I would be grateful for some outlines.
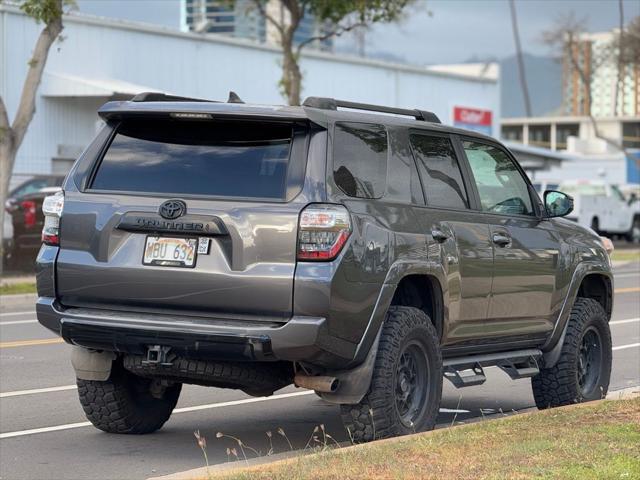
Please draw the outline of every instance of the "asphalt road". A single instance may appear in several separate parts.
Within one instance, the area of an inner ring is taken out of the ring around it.
[[[204,466],[203,458],[192,433],[198,429],[207,439],[209,459],[212,464],[228,461],[226,448],[237,446],[230,438],[216,438],[217,432],[235,436],[251,447],[264,453],[271,449],[266,431],[273,432],[273,451],[278,452],[289,451],[288,440],[295,448],[303,448],[316,425],[324,424],[327,432],[339,442],[349,440],[339,418],[338,408],[323,402],[311,392],[289,387],[268,398],[256,399],[235,391],[185,385],[176,411],[161,431],[147,436],[110,435],[88,426],[78,401],[73,370],[69,361],[69,346],[53,342],[56,338],[36,322],[32,304],[0,306],[0,480],[17,479],[98,479],[143,478]],[[615,306],[611,325],[614,349],[614,361],[610,391],[640,385],[640,265],[636,263],[616,269]],[[534,406],[529,380],[512,381],[498,369],[487,369],[488,380],[484,385],[457,390],[446,381],[439,424],[445,426],[497,412],[520,411]],[[279,427],[286,433],[286,438],[276,433]],[[247,451],[248,458],[255,455]]]

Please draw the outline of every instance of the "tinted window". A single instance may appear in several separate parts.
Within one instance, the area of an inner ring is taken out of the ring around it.
[[[336,123],[335,130],[333,154],[334,180],[341,190],[349,196],[364,198],[380,198],[384,193],[386,185],[387,167],[387,136],[385,128],[380,125],[357,123]]]
[[[46,187],[49,186],[49,180],[46,178],[40,178],[38,179],[33,179],[15,189],[10,196],[14,197],[18,197],[34,192]]]
[[[92,185],[93,189],[159,193],[168,194],[191,194],[232,197],[243,197],[280,199],[284,197],[292,131],[290,126],[247,122],[186,121],[182,120],[145,120],[128,120],[120,126],[99,167]]]
[[[446,137],[414,134],[410,137],[412,147],[417,158],[418,164],[422,177],[427,205],[439,207],[462,208],[468,208],[467,197],[459,166],[450,139]]]
[[[488,212],[505,214],[534,215],[530,196],[526,182],[514,163],[504,151],[492,146],[473,142],[465,141],[463,145],[475,180],[480,198],[482,209]]]

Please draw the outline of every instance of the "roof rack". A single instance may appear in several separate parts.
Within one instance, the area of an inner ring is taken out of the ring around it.
[[[354,102],[347,101],[324,97],[309,97],[303,102],[303,106],[328,110],[337,110],[338,107],[392,114],[402,115],[414,117],[417,120],[435,123],[441,123],[439,119],[433,112],[417,109],[407,109]]]

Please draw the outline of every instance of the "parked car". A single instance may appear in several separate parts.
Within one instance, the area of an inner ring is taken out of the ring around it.
[[[433,113],[309,97],[301,107],[263,106],[191,100],[143,93],[131,101],[106,103],[98,112],[107,124],[73,167],[61,192],[45,199],[44,244],[38,256],[37,320],[71,344],[80,401],[88,419],[99,429],[115,433],[147,433],[161,428],[174,409],[183,383],[237,389],[262,397],[290,384],[315,390],[324,400],[340,405],[344,424],[357,442],[433,428],[438,414],[444,377],[460,388],[485,382],[484,367],[498,366],[513,379],[530,378],[537,407],[544,408],[598,399],[608,392],[612,356],[609,323],[614,295],[608,240],[562,217],[572,211],[571,197],[558,192],[546,192],[543,204],[510,151],[491,137],[442,125]]]
[[[583,226],[590,227],[596,232],[609,236],[620,236],[632,242],[640,243],[640,203],[634,195],[627,199],[616,185],[601,181],[565,181],[560,184],[559,189],[571,195],[574,199],[574,212],[568,217]]]
[[[60,189],[64,179],[64,175],[41,175],[31,177],[20,184],[10,192],[8,198],[5,202],[5,224],[3,228],[3,237],[5,257],[5,262],[10,266],[19,266],[33,264],[41,244],[41,231],[43,226],[44,216],[41,209],[43,198]]]

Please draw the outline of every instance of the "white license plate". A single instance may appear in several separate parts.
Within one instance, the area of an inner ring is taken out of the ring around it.
[[[162,237],[149,236],[146,240],[143,261],[144,266],[145,265],[184,267],[193,267],[195,264],[198,241],[197,239]]]

